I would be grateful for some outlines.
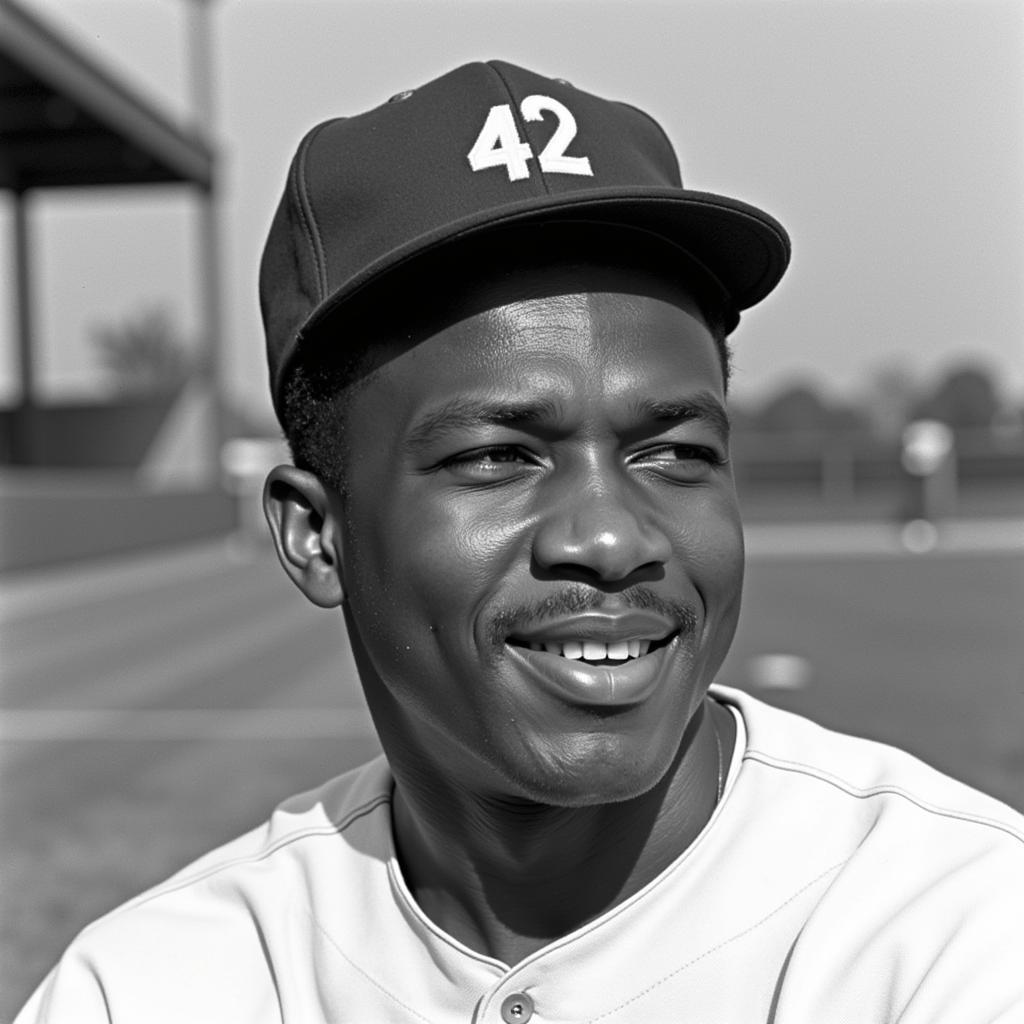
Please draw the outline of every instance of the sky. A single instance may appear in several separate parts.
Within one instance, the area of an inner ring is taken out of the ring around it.
[[[221,156],[220,220],[227,383],[232,399],[258,415],[269,410],[255,282],[259,256],[293,150],[309,126],[327,117],[360,112],[471,59],[503,58],[648,110],[662,123],[676,146],[687,187],[738,197],[768,210],[786,226],[793,240],[793,262],[777,292],[745,315],[735,336],[735,395],[752,401],[787,383],[810,380],[835,397],[860,397],[880,370],[899,370],[924,386],[955,365],[972,361],[994,370],[1008,399],[1024,397],[1024,4],[1021,0],[615,0],[417,0],[216,0],[211,7],[217,63],[212,118]],[[188,188],[40,192],[30,200],[41,394],[63,397],[97,394],[105,382],[91,337],[95,329],[158,307],[168,310],[189,338],[202,332],[195,248],[197,205]],[[20,0],[180,120],[191,118],[188,39],[191,0]],[[0,399],[16,395],[13,314],[0,315]],[[9,253],[0,251],[0,273],[10,289]],[[0,231],[7,236],[11,210],[1,204]]]

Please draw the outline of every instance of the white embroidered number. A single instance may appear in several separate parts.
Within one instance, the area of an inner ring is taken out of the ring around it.
[[[473,146],[467,155],[471,168],[475,171],[501,166],[505,166],[510,181],[522,180],[530,176],[528,162],[534,155],[530,145],[520,138],[510,104],[492,106]],[[565,152],[578,132],[574,116],[560,101],[541,95],[530,95],[523,100],[520,109],[525,120],[533,122],[543,120],[544,111],[554,113],[558,119],[556,129],[538,157],[541,170],[545,172],[593,176],[589,158],[569,156]]]
[[[523,100],[521,107],[522,116],[528,121],[542,121],[544,110],[554,113],[558,119],[556,130],[539,156],[539,165],[542,170],[551,173],[561,173],[588,176],[594,176],[587,156],[579,157],[567,156],[565,152],[577,133],[577,126],[573,114],[560,101],[541,95],[531,95]]]
[[[511,108],[508,104],[492,106],[478,136],[468,155],[469,162],[474,171],[500,166],[506,166],[510,182],[528,178],[530,173],[527,162],[533,155],[529,145],[520,139]]]

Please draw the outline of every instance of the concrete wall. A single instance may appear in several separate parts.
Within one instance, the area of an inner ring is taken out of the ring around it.
[[[93,472],[86,474],[63,474],[28,471],[8,471],[0,475],[0,571],[18,570],[228,534],[235,526],[235,500],[216,490],[170,490],[158,492],[141,487],[129,476]]]
[[[66,402],[27,409],[0,409],[0,461],[7,463],[19,462],[34,466],[70,468],[95,468],[136,467],[141,463],[178,397],[176,392],[172,394],[102,403],[90,402]],[[21,443],[30,450],[16,457],[14,438],[19,431],[26,440]]]

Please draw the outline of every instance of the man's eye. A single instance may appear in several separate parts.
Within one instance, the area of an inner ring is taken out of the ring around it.
[[[527,465],[532,464],[532,460],[522,450],[512,446],[496,446],[462,453],[445,460],[441,467],[464,479],[483,482],[506,479],[518,474]]]
[[[668,444],[639,453],[630,461],[635,465],[656,471],[660,474],[682,482],[699,482],[709,477],[714,469],[725,465],[727,461],[711,448],[702,445],[688,444]]]

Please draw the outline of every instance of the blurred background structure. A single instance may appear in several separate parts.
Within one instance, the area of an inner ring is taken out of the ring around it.
[[[221,332],[214,201],[215,157],[198,123],[184,129],[33,13],[12,1],[0,4],[0,184],[10,197],[12,287],[18,390],[14,403],[0,411],[0,460],[7,468],[0,477],[0,568],[18,568],[224,532],[231,524],[231,506],[220,491],[218,468],[222,437],[221,390],[216,379]],[[150,311],[127,323],[96,328],[94,342],[113,380],[112,394],[105,401],[46,401],[38,394],[36,304],[42,291],[34,279],[41,262],[33,251],[35,200],[42,191],[171,184],[193,190],[199,215],[192,261],[199,273],[205,300],[205,349],[191,352],[178,337],[167,312]],[[190,397],[192,418],[203,418],[185,459],[177,458],[161,441],[169,419]],[[209,83],[203,27],[195,31],[192,80]],[[208,110],[208,86],[196,90],[196,110]]]
[[[839,728],[893,742],[1024,809],[1024,290],[1024,25],[1018,0],[729,0],[450,0],[0,0],[0,539],[0,1022],[7,1021],[73,934],[89,920],[264,817],[275,801],[361,761],[377,750],[338,617],[312,611],[275,566],[258,505],[263,474],[286,454],[267,397],[255,284],[260,249],[294,145],[315,120],[368,108],[467,59],[504,57],[653,111],[677,143],[687,184],[752,200],[778,216],[794,236],[794,263],[775,296],[745,315],[735,341],[733,458],[751,559],[740,629],[720,680]]]

